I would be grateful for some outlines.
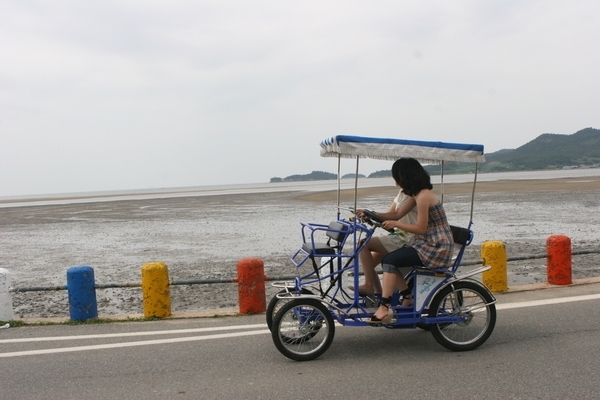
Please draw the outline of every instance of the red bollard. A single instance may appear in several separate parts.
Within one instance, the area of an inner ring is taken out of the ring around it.
[[[548,238],[546,243],[547,247],[547,275],[548,283],[558,285],[568,285],[572,283],[572,258],[571,242],[569,237],[562,235],[553,235]]]
[[[262,260],[257,258],[249,258],[240,260],[237,265],[237,271],[238,293],[239,305],[241,314],[256,313],[266,312],[266,294],[265,287],[264,264]]]

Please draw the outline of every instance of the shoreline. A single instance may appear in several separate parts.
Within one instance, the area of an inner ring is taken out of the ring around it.
[[[566,178],[503,180],[477,182],[475,188],[475,194],[503,192],[528,192],[551,191],[570,191],[574,189],[574,185],[577,185],[576,190],[600,190],[600,176],[592,176],[590,177]],[[379,187],[359,188],[357,191],[359,200],[377,195],[387,195],[393,198],[398,192],[399,188],[391,185],[388,187]],[[337,197],[337,190],[329,190],[320,192],[299,194],[295,199],[307,201],[335,201]],[[457,194],[471,194],[473,190],[473,183],[444,183],[444,194],[452,195]],[[354,189],[341,189],[341,198],[347,201],[353,199]],[[439,195],[441,193],[440,184],[434,184],[434,192]],[[393,181],[390,177],[390,185]]]
[[[228,189],[215,190],[209,189],[199,190],[194,188],[177,190],[171,189],[126,192],[99,192],[91,194],[56,194],[0,198],[0,208],[16,208],[25,207],[92,203],[186,198],[205,197],[218,197],[241,196],[252,194],[297,194],[293,197],[298,200],[311,201],[335,201],[337,197],[337,189],[304,188],[300,186],[296,188],[286,188],[270,187],[266,184],[256,190],[245,192],[235,185]],[[571,177],[528,179],[506,179],[483,181],[477,181],[475,188],[475,193],[542,191],[550,191],[573,190],[573,185],[577,185],[577,190],[600,190],[600,176],[578,176]],[[361,182],[361,186],[357,189],[358,199],[378,195],[387,195],[394,197],[398,191],[391,177],[386,179],[390,185],[383,185],[379,182],[370,183]],[[444,195],[473,193],[473,182],[444,183]],[[339,190],[343,200],[349,200],[353,198],[354,188],[348,188],[348,182],[344,182],[346,187]],[[439,195],[441,191],[441,183],[433,183],[435,193]],[[332,186],[336,186],[328,181],[319,182],[321,187],[324,182]],[[301,182],[308,186],[311,181]]]
[[[337,193],[337,180],[327,181],[306,181],[278,183],[266,183],[208,186],[172,188],[123,190],[91,192],[46,194],[17,196],[0,196],[0,208],[73,204],[115,201],[163,199],[186,197],[204,197],[242,195],[255,193],[300,193],[300,199],[313,200],[320,200],[319,194],[324,194],[324,199],[331,199],[326,193]],[[511,173],[493,173],[479,174],[475,192],[481,193],[509,190],[515,191],[532,190],[560,190],[557,185],[577,183],[579,190],[594,190],[600,187],[600,169],[575,169],[567,170],[520,171]],[[390,194],[395,192],[394,181],[390,178],[363,178],[359,180],[358,189],[359,195]],[[472,175],[459,174],[455,175],[445,175],[444,194],[472,193]],[[343,179],[341,193],[345,196],[354,192],[354,179]],[[432,180],[434,191],[439,192],[439,175],[433,175]],[[536,172],[540,174],[570,175],[527,178],[527,176]],[[501,178],[511,174],[514,178]]]

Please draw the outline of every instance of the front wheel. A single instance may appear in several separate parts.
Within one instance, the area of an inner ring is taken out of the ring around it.
[[[328,349],[332,342],[335,330],[334,322],[330,312],[320,301],[313,299],[306,299],[298,298],[283,304],[273,319],[271,330],[273,341],[278,350],[285,356],[296,361],[306,361],[314,359],[320,356]]]
[[[429,309],[429,317],[460,316],[463,321],[451,323],[430,324],[432,334],[438,343],[453,351],[466,351],[475,349],[485,342],[491,334],[494,328],[496,320],[496,310],[493,297],[486,288],[475,282],[467,281],[459,281],[444,288],[436,294]]]

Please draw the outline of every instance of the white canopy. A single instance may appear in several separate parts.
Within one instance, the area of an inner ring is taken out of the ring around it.
[[[321,157],[330,157],[354,158],[359,157],[394,161],[400,158],[407,157],[415,158],[423,163],[439,163],[448,161],[469,162],[484,162],[485,158],[483,154],[484,146],[477,144],[464,144],[384,138],[373,138],[356,136],[338,135],[321,142]]]

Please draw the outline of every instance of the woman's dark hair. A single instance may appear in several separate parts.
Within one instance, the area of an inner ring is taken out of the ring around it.
[[[416,159],[410,158],[402,158],[395,161],[391,168],[392,175],[397,184],[402,188],[403,193],[409,196],[415,196],[423,189],[427,189],[431,190],[433,188],[429,174]]]

